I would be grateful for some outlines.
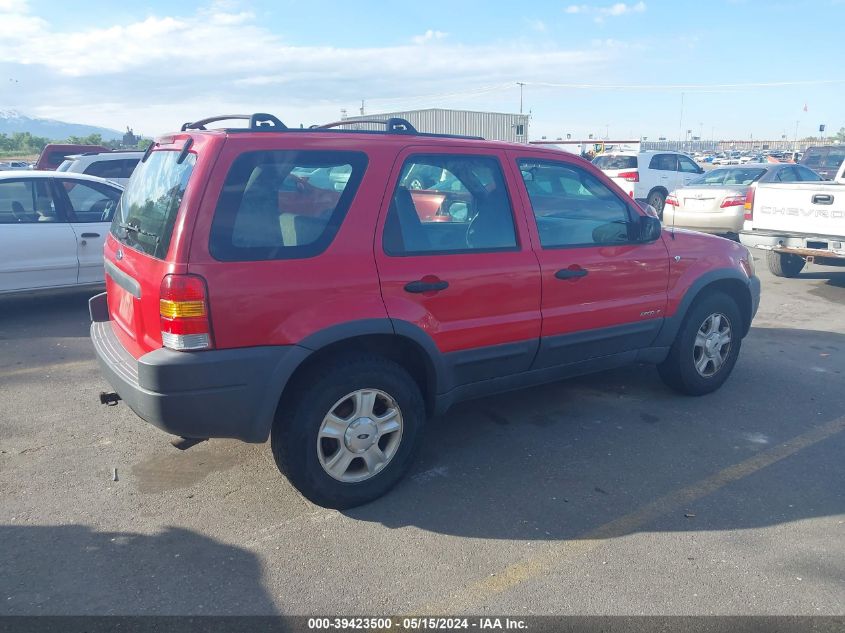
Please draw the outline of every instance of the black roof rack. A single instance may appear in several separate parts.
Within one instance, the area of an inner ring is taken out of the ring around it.
[[[181,131],[194,130],[206,130],[206,125],[212,123],[225,120],[249,120],[249,130],[256,131],[281,131],[289,129],[284,123],[276,117],[270,114],[264,113],[256,113],[251,115],[222,115],[211,117],[193,122],[184,123],[181,127]]]
[[[321,125],[314,125],[309,129],[330,129],[347,125],[366,124],[371,124],[384,125],[386,132],[391,133],[410,134],[417,135],[419,133],[411,123],[405,119],[397,117],[392,117],[387,119],[369,119],[343,120]]]
[[[283,132],[317,132],[330,131],[346,133],[381,134],[399,134],[429,137],[484,140],[482,136],[475,136],[419,132],[408,120],[397,117],[393,117],[386,119],[348,119],[320,125],[313,125],[307,128],[289,128],[279,119],[272,115],[264,113],[257,113],[252,115],[240,114],[215,116],[193,122],[184,123],[181,127],[181,131],[196,130],[206,130],[206,124],[227,120],[249,120],[249,126],[237,128],[221,128],[227,133],[240,133],[252,131]],[[352,126],[358,124],[368,124],[383,125],[385,130],[355,129],[342,129],[346,126]]]

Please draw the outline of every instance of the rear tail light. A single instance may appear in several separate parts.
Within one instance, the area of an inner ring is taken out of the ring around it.
[[[744,220],[750,221],[753,220],[753,206],[755,187],[751,186],[748,190],[743,203],[744,209]]]
[[[679,202],[676,196],[674,195],[668,195],[665,200],[665,204],[670,206],[677,207],[679,206]]]
[[[208,307],[206,284],[202,277],[194,275],[166,275],[162,281],[160,291],[160,318],[162,342],[165,347],[179,351],[211,349],[212,341]]]
[[[627,182],[639,182],[639,175],[638,171],[628,171],[626,172],[622,172],[617,175],[617,178],[623,179]]]
[[[747,195],[739,195],[735,196],[731,196],[724,199],[720,205],[720,208],[725,208],[737,206],[744,206],[746,202]]]

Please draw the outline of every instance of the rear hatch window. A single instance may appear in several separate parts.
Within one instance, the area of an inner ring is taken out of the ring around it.
[[[593,160],[593,164],[601,170],[637,169],[638,166],[637,157],[629,155],[600,155]]]
[[[122,243],[155,258],[163,259],[167,254],[177,214],[197,157],[190,152],[178,163],[180,151],[153,151],[146,161],[138,164],[122,196],[111,227],[111,234]]]

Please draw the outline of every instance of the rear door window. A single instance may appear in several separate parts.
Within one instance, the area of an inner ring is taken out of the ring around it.
[[[231,166],[218,201],[212,225],[209,247],[213,258],[222,261],[250,261],[312,257],[324,251],[335,237],[349,208],[366,169],[367,159],[365,154],[357,152],[291,151],[250,151],[239,156]]]
[[[34,178],[25,180],[6,180],[0,181],[0,224],[39,223],[52,223],[64,221],[52,195],[49,179]]]
[[[801,165],[796,165],[795,169],[796,169],[799,175],[801,181],[821,181],[822,179],[820,175],[813,171]]]
[[[651,169],[665,171],[677,171],[677,159],[675,155],[671,154],[657,154],[652,157],[649,165]]]
[[[107,179],[121,178],[123,172],[121,160],[102,160],[91,163],[82,173]]]
[[[604,170],[637,169],[638,166],[637,157],[630,155],[599,155],[592,162],[600,169]]]
[[[164,258],[168,250],[178,211],[196,160],[196,154],[188,153],[182,162],[178,162],[180,151],[161,150],[152,152],[146,161],[138,165],[136,177],[132,179],[120,199],[110,232],[121,242],[146,254],[159,259]]]
[[[386,254],[394,256],[467,253],[513,250],[518,248],[511,205],[498,159],[488,155],[413,155],[404,162],[399,180],[394,190],[384,228],[383,244]]]

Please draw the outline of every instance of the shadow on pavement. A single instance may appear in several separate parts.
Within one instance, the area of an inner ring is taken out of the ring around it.
[[[637,512],[655,500],[701,481],[845,416],[842,374],[845,370],[845,335],[827,332],[754,328],[744,343],[739,363],[729,381],[716,393],[697,398],[680,396],[663,387],[653,367],[633,367],[456,405],[446,416],[430,422],[418,467],[391,494],[368,505],[346,512],[349,517],[393,527],[413,526],[430,531],[474,538],[557,540],[579,538],[608,523]],[[735,530],[845,513],[845,432],[838,432],[697,498],[686,507],[682,502],[668,509],[664,530]],[[651,526],[632,522],[631,533]]]
[[[66,293],[17,297],[0,297],[0,340],[49,337],[85,337],[89,335],[90,320],[88,310],[88,300],[98,291],[75,291]]]
[[[8,615],[76,615],[80,614],[117,615],[248,614],[275,615],[278,611],[262,584],[262,570],[258,558],[246,550],[218,542],[188,530],[171,528],[154,535],[123,532],[98,532],[81,525],[55,526],[8,526],[0,526],[0,558],[3,568],[0,578],[1,613]]]

